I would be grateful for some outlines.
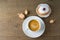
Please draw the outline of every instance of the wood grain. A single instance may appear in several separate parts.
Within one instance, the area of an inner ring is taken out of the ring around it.
[[[60,0],[0,0],[0,40],[60,40]],[[40,37],[35,39],[30,38],[25,35],[22,30],[22,26],[23,20],[22,20],[18,17],[17,13],[22,12],[24,12],[25,9],[28,9],[30,13],[27,17],[29,16],[36,15],[37,15],[35,10],[38,4],[40,4],[41,3],[47,3],[51,6],[52,10],[52,14],[47,18],[42,18],[44,21],[46,25],[46,29],[44,34]],[[56,19],[55,23],[54,24],[50,24],[49,21],[50,19],[54,19],[52,18]]]

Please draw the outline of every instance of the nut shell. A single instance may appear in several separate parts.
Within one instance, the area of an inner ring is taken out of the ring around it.
[[[18,12],[18,15],[20,19],[24,19],[25,17],[26,16],[22,13],[19,14]]]
[[[26,8],[24,12],[25,14],[26,16],[28,14],[28,10]]]

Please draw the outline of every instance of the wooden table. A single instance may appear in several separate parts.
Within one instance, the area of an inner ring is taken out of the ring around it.
[[[60,0],[0,0],[0,40],[60,40]],[[29,16],[36,15],[37,15],[35,10],[38,4],[40,4],[41,3],[47,3],[51,6],[52,10],[52,11],[51,15],[47,18],[42,18],[44,21],[46,25],[46,29],[44,34],[40,37],[35,39],[30,38],[25,35],[22,30],[22,22],[25,20],[21,20],[18,16],[17,13],[24,12],[25,9],[28,9],[30,13],[29,14],[27,17]],[[50,20],[52,19],[56,19],[56,20],[54,24],[50,24],[49,21]]]

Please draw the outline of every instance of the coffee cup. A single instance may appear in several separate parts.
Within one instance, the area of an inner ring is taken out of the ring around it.
[[[36,32],[40,30],[41,28],[41,22],[40,21],[36,19],[33,19],[29,21],[28,24],[28,29],[33,32]]]

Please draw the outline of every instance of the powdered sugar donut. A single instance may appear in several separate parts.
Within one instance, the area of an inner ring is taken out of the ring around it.
[[[48,17],[50,15],[51,11],[51,9],[48,4],[39,4],[36,9],[37,14],[41,17]]]

